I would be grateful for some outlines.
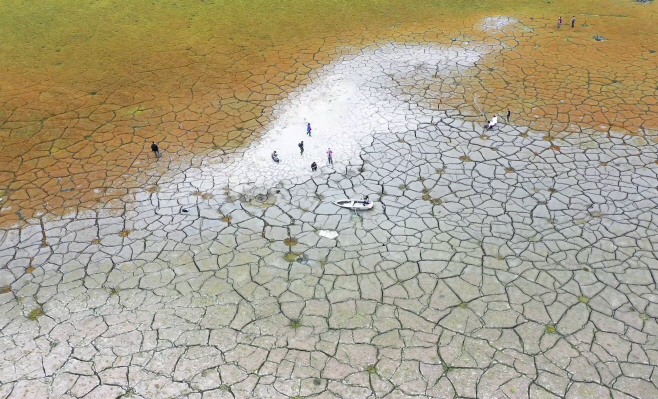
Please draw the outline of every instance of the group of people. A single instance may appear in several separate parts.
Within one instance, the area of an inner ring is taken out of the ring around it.
[[[575,27],[576,17],[574,16],[572,16],[571,24],[571,28],[573,28]],[[561,15],[558,19],[557,28],[559,29],[561,27],[562,23],[562,18]]]
[[[494,115],[491,120],[489,120],[485,127],[486,130],[491,130],[498,122],[498,116],[496,115]],[[509,122],[511,117],[511,112],[508,108],[506,116],[507,122]]]
[[[328,164],[333,165],[333,151],[329,147],[327,151]],[[274,151],[271,156],[273,161],[277,163],[281,162],[276,151]],[[300,155],[303,155],[304,151],[304,140],[297,144],[300,150]],[[307,122],[307,135],[311,138],[312,129],[311,124]],[[317,163],[312,161],[311,168],[312,172],[317,170]]]

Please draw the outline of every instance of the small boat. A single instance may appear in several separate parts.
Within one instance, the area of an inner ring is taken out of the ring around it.
[[[343,199],[341,200],[333,201],[334,204],[340,207],[356,210],[365,210],[372,209],[374,205],[373,202],[367,202],[363,200],[347,199]]]

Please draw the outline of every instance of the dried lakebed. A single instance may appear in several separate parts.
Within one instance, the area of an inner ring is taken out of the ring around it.
[[[208,158],[155,173],[148,190],[137,190],[98,209],[0,230],[1,295],[0,398],[162,398],[314,398],[589,397],[646,398],[658,396],[655,366],[658,362],[657,207],[658,168],[655,132],[647,131],[644,137],[583,131],[558,138],[507,122],[488,132],[457,110],[432,107],[436,83],[468,74],[484,53],[507,50],[502,44],[471,43],[446,46],[392,43],[355,52],[318,71],[309,85],[280,104],[268,134],[239,154],[220,160]],[[377,202],[373,211],[356,214],[329,204],[334,199],[366,195]],[[330,146],[337,152],[335,167],[324,166],[324,148]],[[272,149],[281,151],[283,162],[276,166],[268,158]],[[302,157],[294,144],[302,138],[309,143]],[[304,136],[307,119],[314,125],[313,137]],[[320,162],[320,172],[310,174],[310,161]]]

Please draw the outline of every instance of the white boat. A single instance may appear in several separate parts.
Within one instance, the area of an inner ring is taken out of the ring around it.
[[[371,202],[366,203],[364,200],[346,199],[341,200],[333,201],[334,204],[340,207],[356,210],[365,210],[372,209],[374,204]]]

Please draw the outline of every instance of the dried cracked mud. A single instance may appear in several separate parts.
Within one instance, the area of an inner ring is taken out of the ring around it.
[[[28,139],[50,143],[3,163],[11,182],[3,194],[0,236],[0,397],[5,398],[583,398],[658,398],[658,249],[657,57],[648,51],[625,59],[592,72],[587,68],[618,50],[621,44],[594,41],[590,31],[575,33],[565,45],[582,49],[552,63],[550,44],[544,60],[533,56],[538,47],[563,39],[548,20],[486,17],[467,29],[405,33],[359,45],[326,42],[309,49],[309,61],[290,61],[298,75],[263,72],[266,82],[223,98],[216,88],[200,93],[198,102],[180,105],[200,79],[213,80],[200,65],[195,79],[173,81],[168,95],[182,98],[164,105],[148,98],[123,107],[110,99],[125,89],[105,88],[102,104],[89,105],[100,89],[38,128],[82,130],[48,142],[42,132]],[[358,214],[332,205],[332,200],[365,196],[376,202],[373,210]],[[26,139],[14,135],[11,117],[3,116],[10,148],[19,153]],[[213,137],[210,110],[210,106],[233,131]],[[150,140],[161,142],[163,157],[157,160],[147,151]],[[502,121],[490,132],[482,124],[496,112]],[[129,83],[148,82],[157,71],[143,71]],[[334,151],[334,165],[325,164],[328,147]],[[279,165],[269,159],[272,149],[281,153]],[[306,122],[313,124],[312,137],[306,136]],[[81,144],[63,143],[87,135]],[[303,155],[295,144],[306,141]],[[509,107],[512,121],[502,118]]]

